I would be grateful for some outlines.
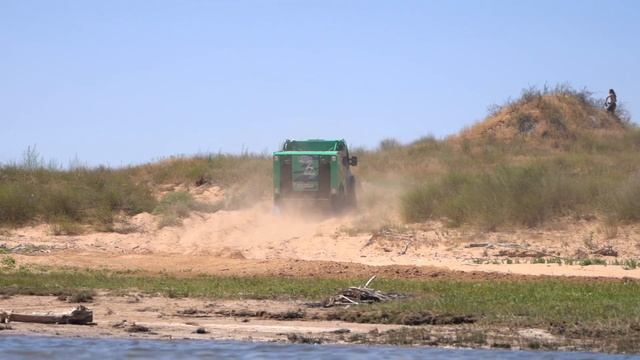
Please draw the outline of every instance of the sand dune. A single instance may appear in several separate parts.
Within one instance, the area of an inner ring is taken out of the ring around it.
[[[76,236],[53,236],[46,225],[19,229],[0,239],[0,243],[16,255],[20,261],[74,266],[105,266],[139,268],[154,270],[184,270],[220,273],[242,269],[244,260],[249,265],[261,261],[271,262],[276,269],[291,260],[354,263],[373,266],[404,265],[418,267],[437,267],[450,270],[498,272],[518,274],[622,277],[640,277],[640,270],[625,270],[623,266],[612,263],[640,256],[638,228],[634,226],[621,227],[615,238],[607,239],[606,230],[596,221],[558,221],[543,228],[493,232],[475,231],[471,229],[449,229],[436,222],[400,228],[383,228],[377,231],[356,231],[357,225],[366,209],[338,217],[304,213],[274,214],[269,201],[262,201],[250,208],[230,211],[222,210],[212,214],[194,213],[180,226],[157,229],[155,216],[148,214],[139,214],[129,221],[138,230],[129,234],[106,233],[92,233]],[[535,257],[554,258],[602,258],[610,265],[581,265],[533,264]],[[599,250],[609,248],[617,251],[617,257],[596,255]],[[267,274],[267,265],[262,267]]]

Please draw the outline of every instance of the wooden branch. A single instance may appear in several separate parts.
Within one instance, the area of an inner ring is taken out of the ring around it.
[[[363,287],[366,288],[368,288],[369,284],[376,278],[376,275],[373,275],[365,284]]]
[[[21,314],[10,312],[4,312],[0,313],[0,322],[6,323],[11,322],[24,322],[31,323],[54,324],[65,324],[86,325],[93,322],[93,312],[85,307],[81,305],[71,311],[72,312],[61,314],[44,313],[36,314]]]
[[[407,251],[413,240],[414,239],[409,239],[406,243],[403,250],[398,254],[402,255],[406,254]]]
[[[343,295],[340,295],[339,298],[347,300],[348,302],[353,304],[358,305],[358,302],[356,302],[347,297]]]

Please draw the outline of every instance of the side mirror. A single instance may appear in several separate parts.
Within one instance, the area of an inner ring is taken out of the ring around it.
[[[358,164],[358,160],[357,156],[352,156],[351,158],[350,156],[349,164],[352,166],[357,166]]]

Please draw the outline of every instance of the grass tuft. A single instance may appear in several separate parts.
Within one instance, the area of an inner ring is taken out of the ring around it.
[[[2,257],[2,259],[0,261],[0,269],[14,269],[16,266],[16,260],[12,256],[6,255]]]
[[[186,192],[170,192],[163,197],[159,202],[154,211],[155,215],[160,215],[159,226],[160,227],[180,225],[183,218],[188,217],[192,211],[205,212],[211,213],[219,210],[223,207],[222,203],[210,204],[195,200],[193,196]]]

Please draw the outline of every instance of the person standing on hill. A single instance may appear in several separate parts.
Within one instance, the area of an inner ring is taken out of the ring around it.
[[[605,109],[609,112],[614,113],[616,108],[617,98],[615,91],[611,88],[607,97],[605,100]]]

